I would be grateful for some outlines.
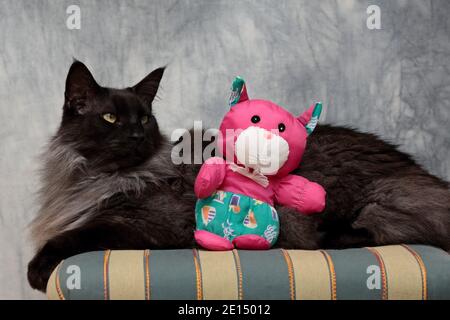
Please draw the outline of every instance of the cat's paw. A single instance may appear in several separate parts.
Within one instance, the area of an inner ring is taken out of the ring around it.
[[[46,250],[42,250],[36,254],[36,255],[30,262],[28,265],[28,271],[27,275],[30,286],[34,289],[36,289],[45,293],[47,285],[48,280],[52,272],[57,265],[60,261],[55,256],[46,254]]]

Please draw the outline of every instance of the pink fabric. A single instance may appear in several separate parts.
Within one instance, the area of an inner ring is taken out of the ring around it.
[[[272,186],[270,185],[266,188],[256,183],[252,180],[242,175],[231,170],[228,164],[226,164],[224,159],[217,157],[212,157],[205,161],[197,177],[194,188],[195,193],[198,198],[205,198],[210,196],[215,191],[219,189],[225,191],[246,195],[255,199],[263,201],[273,206],[274,204],[274,192]]]
[[[265,188],[252,180],[238,173],[231,170],[227,164],[226,175],[223,182],[219,188],[222,190],[245,195],[253,198],[259,200],[266,202],[273,206],[274,204],[274,192],[272,187],[269,183],[269,186]]]
[[[283,178],[274,180],[272,182],[274,186],[276,202],[284,206],[291,207],[304,214],[308,215],[314,213],[323,211],[325,207],[325,203],[326,193],[322,186],[314,182],[311,182],[304,177],[293,175],[289,175]]]
[[[208,197],[216,190],[217,190],[222,183],[225,177],[226,171],[226,164],[224,159],[217,157],[213,157],[206,160],[202,166],[196,179],[194,187],[194,191],[197,197],[202,199]]]
[[[266,250],[270,248],[270,244],[267,240],[260,236],[256,235],[244,235],[234,238],[232,242],[213,233],[203,230],[198,230],[194,232],[194,237],[197,243],[203,248],[208,250],[217,251],[226,251],[231,250],[235,247],[240,249],[251,250]]]
[[[245,101],[249,99],[247,92],[246,84],[244,82],[243,88],[242,86],[242,91],[241,91],[238,103]]]
[[[249,235],[245,235],[239,236],[233,239],[233,245],[237,248],[247,250],[267,250],[270,248],[270,244],[267,240],[260,236],[252,234],[247,234]]]
[[[216,251],[227,251],[233,249],[233,243],[228,240],[224,238],[210,232],[203,230],[197,230],[194,234],[194,238],[199,245],[206,249]]]
[[[306,125],[311,119],[315,106],[315,104],[314,104],[310,106],[309,109],[302,114],[297,118],[300,122],[302,125],[306,126]]]

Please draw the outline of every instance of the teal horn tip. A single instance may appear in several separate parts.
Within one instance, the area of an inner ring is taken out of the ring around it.
[[[229,106],[231,107],[238,103],[239,102],[241,98],[241,94],[242,94],[245,87],[245,82],[243,78],[239,76],[237,76],[233,81],[231,88],[231,94],[229,100]]]
[[[322,111],[322,102],[317,102],[315,106],[310,120],[305,127],[307,127],[306,128],[308,135],[312,133],[316,127],[321,113]]]

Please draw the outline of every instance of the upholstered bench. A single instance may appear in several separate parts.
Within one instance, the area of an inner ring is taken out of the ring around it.
[[[67,259],[61,262],[52,274],[47,287],[47,294],[50,299],[328,299],[450,299],[450,255],[440,249],[419,245],[398,245],[381,247],[338,250],[319,250],[315,251],[274,249],[267,251],[252,251],[238,250],[219,252],[196,250],[185,250],[101,251],[84,253]]]

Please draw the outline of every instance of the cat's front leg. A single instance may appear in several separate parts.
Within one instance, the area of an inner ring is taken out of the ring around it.
[[[38,252],[34,257],[28,264],[28,280],[31,287],[40,291],[45,292],[48,280],[51,274],[54,269],[66,256],[60,252],[54,247],[52,246],[52,242],[49,242],[41,249]]]
[[[100,250],[102,244],[93,238],[91,243],[89,234],[92,234],[92,228],[88,229],[77,229],[66,232],[50,240],[40,249],[29,263],[28,266],[28,280],[32,288],[45,292],[48,280],[52,272],[61,261],[69,257],[83,252],[95,250]]]
[[[156,245],[149,236],[145,237],[132,227],[132,224],[124,223],[120,224],[109,221],[92,221],[88,225],[62,233],[50,240],[41,248],[30,262],[28,266],[28,280],[31,286],[35,289],[45,292],[47,282],[53,270],[62,260],[77,254],[85,252],[109,249],[120,249],[127,248],[140,249],[146,246],[152,247]]]

